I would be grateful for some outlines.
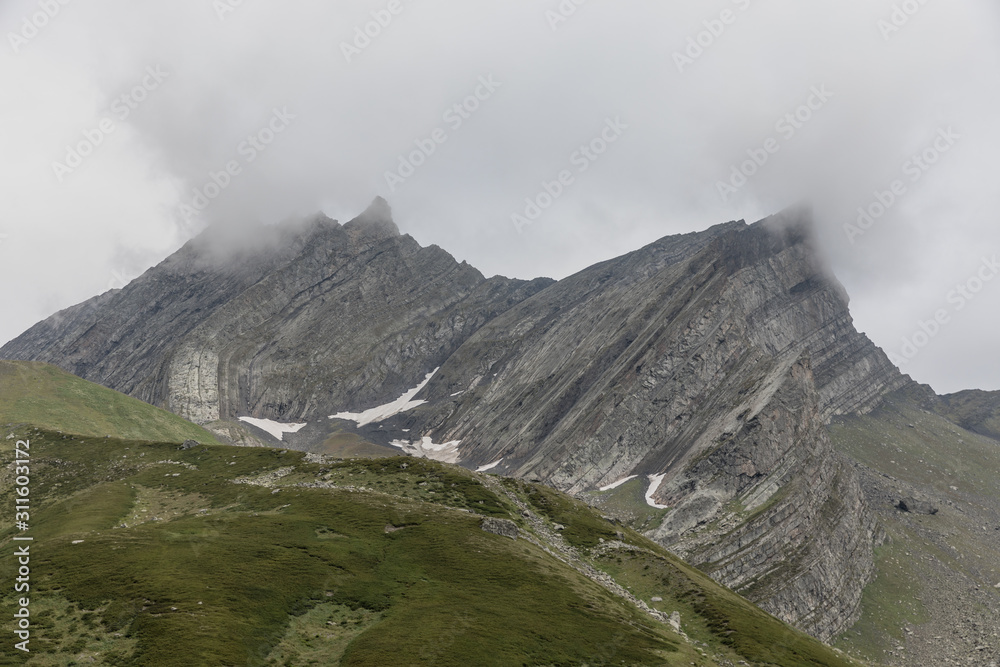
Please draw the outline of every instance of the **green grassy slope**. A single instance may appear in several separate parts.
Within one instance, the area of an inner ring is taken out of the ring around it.
[[[382,665],[850,665],[854,662],[769,616],[638,534],[606,521],[585,504],[546,487],[477,474],[458,467],[413,458],[335,459],[276,449],[221,446],[198,427],[165,412],[42,364],[0,363],[0,456],[0,507],[14,508],[17,474],[14,447],[18,439],[30,441],[30,530],[15,531],[13,509],[0,515],[0,554],[11,554],[15,535],[31,535],[31,654],[15,651],[10,640],[0,645],[1,665]],[[642,598],[662,597],[651,605],[663,612],[681,611],[686,638],[601,583],[602,571]],[[14,610],[14,559],[0,556],[0,610]],[[481,530],[483,517],[505,518],[519,524],[522,538],[514,540]],[[2,612],[0,633],[12,638],[13,614]],[[180,450],[177,443],[186,438],[213,445]]]
[[[989,392],[978,390],[970,390],[941,397],[940,405],[936,407],[942,415],[966,429],[981,435],[1000,440],[1000,391]]]
[[[191,439],[208,444],[220,444],[210,432],[173,414],[117,392],[83,380],[52,365],[0,360],[0,424],[26,424],[63,433],[99,437],[107,435],[123,439],[180,442]]]
[[[18,437],[31,436],[33,634],[29,661],[13,653],[9,641],[0,648],[0,664],[213,665],[715,665],[719,664],[852,665],[835,652],[774,619],[629,530],[621,547],[609,548],[619,528],[601,519],[583,504],[545,488],[512,482],[498,484],[461,468],[410,458],[319,462],[298,452],[216,446],[179,451],[176,445],[89,437],[70,442],[50,432],[20,429]],[[529,528],[513,498],[524,498],[539,516],[561,522],[580,555],[644,595],[654,588],[664,594],[663,611],[681,610],[691,643],[526,538],[514,540],[481,531],[481,516],[507,517]],[[12,506],[12,439],[2,441],[0,506]],[[0,551],[11,552],[12,525],[0,523]],[[1,581],[10,582],[13,563],[0,558]],[[5,584],[2,608],[12,609],[13,597]],[[9,636],[11,615],[5,613],[1,631]]]
[[[944,647],[953,655],[983,656],[976,647],[996,647],[995,620],[1000,610],[1000,591],[995,586],[1000,580],[1000,488],[1000,442],[973,433],[924,408],[920,396],[903,392],[889,396],[882,407],[868,415],[836,419],[830,429],[834,445],[861,465],[869,499],[887,533],[888,542],[877,551],[876,578],[864,591],[861,620],[838,640],[837,646],[859,655],[896,664],[915,665],[934,664]],[[900,512],[894,504],[907,495],[928,503],[938,510],[934,516]]]

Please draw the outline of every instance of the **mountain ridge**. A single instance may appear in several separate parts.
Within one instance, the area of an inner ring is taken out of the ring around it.
[[[342,377],[320,376],[314,381],[337,385],[329,402],[354,407],[385,392],[403,389],[413,376],[425,374],[462,337],[467,321],[481,321],[549,281],[515,281],[500,277],[489,278],[435,246],[423,248],[378,216],[388,209],[377,202],[365,213],[343,226],[324,217],[270,233],[285,243],[275,249],[252,247],[220,260],[208,247],[210,236],[199,237],[120,291],[109,292],[52,316],[2,348],[2,356],[52,362],[83,378],[94,380],[200,423],[249,415],[280,419],[297,419],[314,406],[309,397],[287,398],[296,379],[276,378],[277,387],[250,387],[261,377],[234,377],[232,388],[214,378],[214,369],[257,364],[280,376],[280,366],[315,367],[318,362],[305,353],[289,360],[289,353],[310,345],[326,347],[319,356],[341,353],[311,330],[323,321],[339,321],[338,343],[360,358],[365,340],[349,341],[366,333],[357,323],[368,319],[376,329],[393,324],[398,331],[385,352],[403,358],[391,364],[363,364],[353,370],[363,379],[353,382]],[[273,344],[274,326],[285,315],[301,324],[284,350],[245,350],[253,334]],[[427,275],[422,294],[412,294],[407,282]],[[381,259],[380,276],[364,276],[364,272]],[[222,339],[232,347],[220,356],[214,345]],[[391,288],[379,289],[379,281],[391,281]],[[391,293],[398,303],[383,307]]]
[[[861,591],[873,572],[872,550],[880,538],[859,491],[856,473],[837,458],[824,429],[831,416],[870,412],[886,394],[912,384],[869,339],[854,329],[845,292],[814,252],[808,210],[794,209],[747,226],[744,220],[724,223],[702,232],[667,237],[558,281],[489,278],[435,246],[424,248],[398,231],[385,200],[379,200],[345,226],[321,216],[269,233],[284,244],[272,249],[242,248],[226,261],[205,248],[211,237],[199,237],[131,284],[42,322],[1,349],[0,355],[51,362],[202,424],[229,423],[243,416],[308,424],[281,440],[286,446],[310,451],[337,433],[351,433],[374,443],[539,482],[580,496],[635,474],[658,479],[647,491],[647,502],[670,507],[663,523],[648,530],[659,542],[712,570],[720,582],[746,591],[754,603],[826,640],[858,618]],[[328,416],[362,411],[395,400],[437,369],[411,409],[365,426]],[[793,554],[773,547],[783,543],[795,545]],[[767,539],[744,542],[766,529]],[[799,425],[786,434],[780,425]]]

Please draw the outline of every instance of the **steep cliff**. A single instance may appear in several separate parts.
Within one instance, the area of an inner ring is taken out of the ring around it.
[[[855,472],[835,454],[825,430],[807,356],[787,369],[760,410],[747,414],[737,432],[723,436],[718,444],[663,484],[658,495],[673,509],[650,535],[734,590],[759,603],[763,608],[816,636],[828,639],[850,626],[858,616],[862,590],[858,583],[869,581],[873,570],[873,546],[882,539],[882,532],[866,504]]]

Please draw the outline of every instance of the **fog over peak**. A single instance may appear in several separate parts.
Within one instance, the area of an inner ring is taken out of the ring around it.
[[[209,225],[265,225],[322,212],[339,221],[354,220],[378,195],[388,201],[398,228],[425,245],[439,245],[489,275],[561,277],[661,237],[740,218],[753,222],[794,205],[809,204],[817,223],[820,248],[849,293],[857,325],[890,353],[901,355],[905,340],[924,342],[902,369],[941,392],[970,387],[1000,389],[1000,359],[993,349],[1000,318],[1000,279],[985,279],[1000,248],[996,109],[1000,100],[1000,8],[986,0],[952,2],[739,0],[609,3],[512,0],[503,3],[385,0],[330,4],[315,1],[131,3],[117,0],[65,4],[42,22],[35,0],[12,0],[0,5],[3,142],[0,146],[0,261],[6,267],[0,340],[8,340],[50,313],[132,279]],[[948,320],[925,332],[942,309]]]

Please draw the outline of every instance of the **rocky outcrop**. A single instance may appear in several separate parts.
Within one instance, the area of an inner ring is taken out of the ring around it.
[[[489,517],[483,517],[480,524],[483,531],[517,540],[519,535],[519,530],[516,524],[512,521],[504,519],[500,519]]]
[[[918,500],[911,497],[906,497],[901,499],[896,503],[896,507],[901,511],[911,513],[931,516],[937,514],[939,510],[930,503],[925,501]]]

